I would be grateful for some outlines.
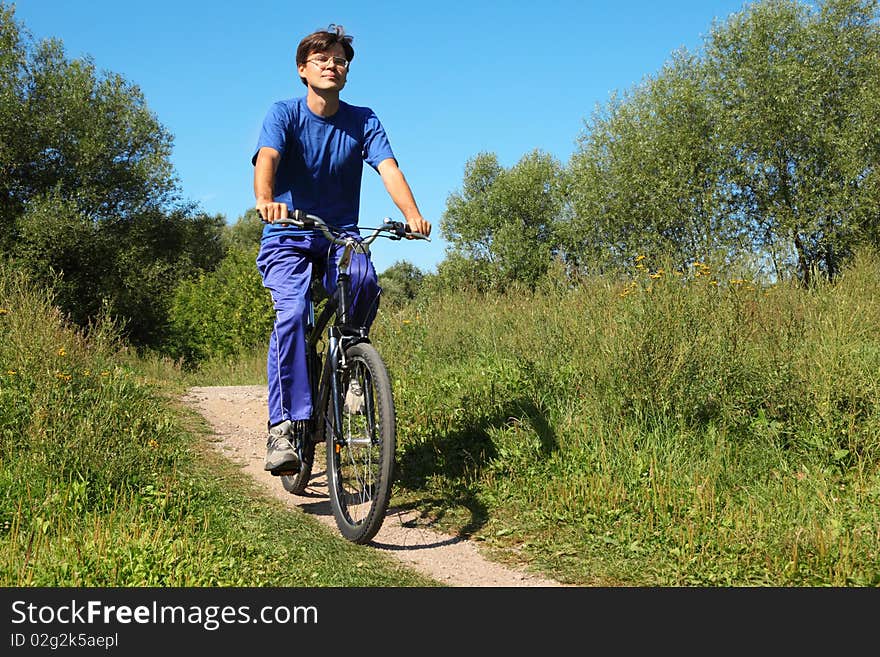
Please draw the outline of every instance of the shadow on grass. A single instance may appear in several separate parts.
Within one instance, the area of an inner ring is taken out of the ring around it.
[[[423,442],[406,446],[397,463],[397,479],[401,486],[416,494],[430,492],[434,494],[399,506],[400,510],[429,509],[435,522],[440,523],[445,518],[448,508],[465,508],[471,517],[459,530],[460,536],[467,537],[486,524],[489,518],[488,508],[478,497],[478,483],[484,470],[499,458],[498,446],[493,442],[492,433],[516,425],[529,425],[539,441],[540,457],[547,457],[558,449],[557,438],[542,409],[538,408],[532,400],[521,398],[509,402],[491,415],[477,418],[467,416],[455,422],[450,431],[433,435]],[[437,478],[446,482],[438,487]]]

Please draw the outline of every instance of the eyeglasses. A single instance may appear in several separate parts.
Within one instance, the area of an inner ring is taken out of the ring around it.
[[[342,57],[333,57],[326,55],[316,55],[308,60],[310,62],[321,68],[323,68],[330,64],[336,68],[341,69],[348,69],[350,61]]]

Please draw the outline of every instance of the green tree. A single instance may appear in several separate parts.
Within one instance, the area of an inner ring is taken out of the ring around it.
[[[238,219],[234,224],[227,225],[224,229],[223,234],[223,243],[227,249],[236,247],[243,248],[247,248],[259,243],[261,238],[264,225],[256,208],[249,208]]]
[[[655,78],[648,78],[628,94],[613,97],[606,107],[595,112],[591,124],[581,138],[567,170],[567,197],[571,210],[571,220],[559,229],[569,264],[589,272],[624,267],[639,255],[654,256],[669,255],[682,265],[712,251],[728,248],[736,242],[737,226],[728,220],[726,189],[718,184],[720,173],[715,136],[715,119],[709,110],[703,74],[693,56],[680,50]]]
[[[179,281],[200,271],[214,269],[224,253],[220,238],[223,221],[221,216],[198,215],[184,218],[181,211],[167,213],[156,210],[133,215],[125,220],[96,222],[74,211],[68,211],[69,204],[57,191],[29,202],[27,211],[17,221],[22,230],[13,252],[15,260],[35,284],[55,288],[55,301],[71,320],[84,327],[103,312],[118,322],[124,334],[134,345],[160,347],[167,336],[167,317],[172,297]]]
[[[0,221],[7,236],[30,200],[56,190],[78,212],[92,219],[115,218],[164,207],[179,199],[177,184],[169,159],[174,140],[149,109],[139,88],[113,73],[98,73],[90,58],[67,60],[61,40],[49,39],[34,44],[14,20],[13,9],[0,4],[0,42],[3,46],[0,78],[3,119],[2,162],[4,175],[0,179]]]
[[[877,242],[880,201],[877,166],[880,156],[878,145],[880,66],[876,0],[829,0],[816,7],[792,0],[767,0],[753,4],[712,29],[700,56],[680,50],[655,78],[649,78],[623,98],[616,98],[588,125],[567,171],[571,220],[560,232],[562,245],[572,261],[589,270],[625,264],[638,254],[670,254],[680,263],[717,255],[733,261],[749,254],[754,262],[770,262],[776,277],[794,273],[807,283],[815,270],[832,278],[860,240]]]
[[[544,275],[558,249],[555,231],[562,205],[562,166],[552,155],[536,150],[524,156],[514,167],[504,170],[493,153],[480,153],[466,164],[462,191],[450,194],[441,222],[441,228],[449,241],[451,254],[478,262],[477,269],[487,269],[491,278],[501,283],[516,281],[531,284]]]
[[[401,304],[414,300],[418,294],[425,275],[419,268],[405,260],[398,261],[379,275],[379,283],[382,289],[382,303]]]
[[[880,207],[878,168],[880,161],[880,108],[877,98],[880,87],[880,39],[876,0],[826,0],[818,9],[790,0],[766,0],[732,17],[725,25],[713,29],[706,50],[705,65],[709,76],[711,110],[718,118],[718,138],[726,158],[724,179],[735,191],[733,210],[748,229],[753,243],[767,252],[779,271],[793,268],[807,284],[815,270],[833,278],[858,242],[875,236]]]
[[[34,282],[59,288],[55,298],[64,312],[81,325],[88,323],[104,310],[119,321],[134,344],[158,346],[164,334],[167,307],[177,282],[201,268],[213,269],[222,256],[222,218],[197,213],[193,204],[182,201],[170,159],[173,139],[149,109],[139,88],[113,73],[98,73],[90,58],[67,60],[61,41],[52,39],[34,43],[24,28],[16,24],[13,7],[0,2],[0,210],[0,252],[31,276]]]

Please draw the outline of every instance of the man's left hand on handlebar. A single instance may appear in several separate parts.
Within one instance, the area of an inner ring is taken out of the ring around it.
[[[406,221],[410,231],[424,235],[429,237],[431,230],[431,224],[429,222],[419,215],[420,216],[409,217]]]

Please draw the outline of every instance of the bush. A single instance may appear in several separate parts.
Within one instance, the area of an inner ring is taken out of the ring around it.
[[[207,358],[238,355],[265,343],[273,325],[274,315],[270,294],[263,288],[255,263],[258,245],[247,247],[232,247],[214,272],[202,274],[179,285],[172,300],[169,316],[171,338],[168,347],[169,355],[182,359],[187,364],[195,364]]]

